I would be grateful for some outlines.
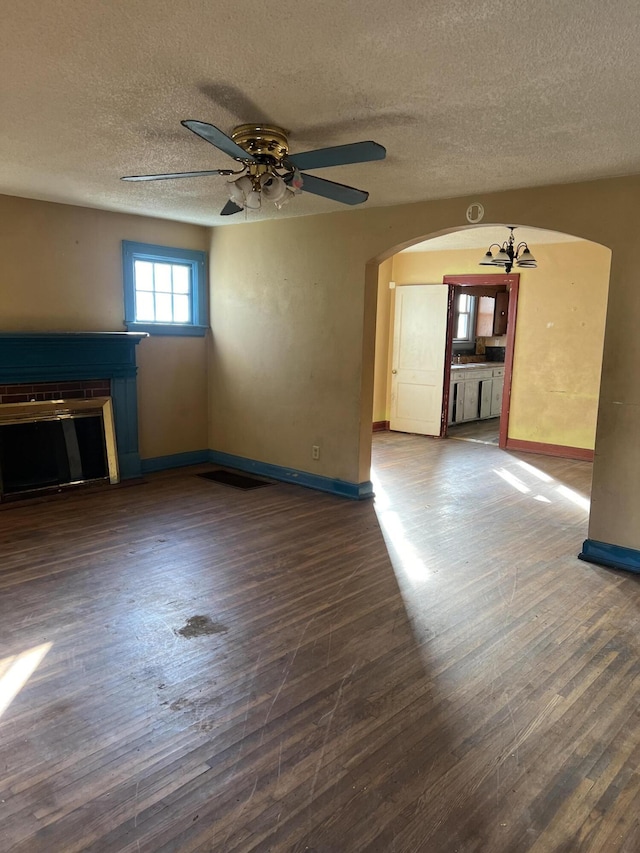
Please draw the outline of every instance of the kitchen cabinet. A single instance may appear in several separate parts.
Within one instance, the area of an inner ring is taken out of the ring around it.
[[[480,398],[479,415],[480,419],[491,417],[492,415],[493,383],[493,378],[488,378],[480,380]]]
[[[505,335],[507,330],[508,307],[509,297],[508,291],[498,292],[495,297],[483,296],[479,297],[478,302],[478,309],[476,325],[476,337],[496,337]]]
[[[464,421],[476,419],[478,415],[479,408],[478,404],[479,396],[479,380],[471,381],[465,381],[462,420]]]
[[[509,296],[508,292],[500,292],[496,294],[495,303],[494,319],[493,332],[493,336],[502,336],[506,334],[507,330],[508,304],[509,300]]]
[[[464,393],[465,382],[461,381],[455,381],[452,379],[450,387],[449,404],[449,412],[448,423],[457,423],[463,421]]]
[[[476,326],[476,337],[493,337],[493,333],[495,310],[495,298],[491,296],[480,296],[478,299],[478,308]]]
[[[503,392],[504,376],[504,367],[493,371],[492,387],[490,409],[490,417],[499,417],[501,413]]]
[[[473,364],[468,366],[462,365],[452,367],[449,401],[448,424],[464,422],[500,416],[501,411],[504,375],[504,365],[497,366]]]

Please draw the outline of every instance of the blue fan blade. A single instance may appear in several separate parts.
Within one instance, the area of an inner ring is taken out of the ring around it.
[[[255,158],[246,152],[229,137],[217,128],[211,124],[195,120],[184,120],[180,123],[194,133],[235,159],[255,162]]]
[[[384,159],[386,155],[386,148],[372,141],[364,141],[355,143],[309,151],[289,156],[288,161],[300,170],[315,169]]]
[[[303,183],[302,190],[314,194],[346,204],[353,205],[359,204],[366,201],[368,197],[368,192],[313,176],[303,173],[302,176]]]
[[[135,182],[160,180],[206,176],[231,174],[233,170],[209,170],[207,171],[199,171],[176,173],[159,174],[153,175],[129,176],[122,177],[121,180]]]
[[[225,204],[225,205],[221,211],[220,215],[225,216],[232,215],[242,210],[243,209],[230,200]]]

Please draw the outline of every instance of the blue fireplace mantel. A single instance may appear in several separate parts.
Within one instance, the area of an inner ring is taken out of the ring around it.
[[[0,384],[20,384],[52,381],[102,379],[110,379],[120,474],[123,480],[141,476],[141,466],[138,448],[138,432],[135,346],[148,334],[128,332],[0,332]]]

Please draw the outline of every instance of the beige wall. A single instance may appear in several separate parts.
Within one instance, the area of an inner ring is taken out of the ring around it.
[[[124,331],[121,239],[203,250],[208,249],[208,230],[200,227],[160,220],[4,196],[0,196],[0,256],[3,260],[0,281],[0,330],[5,331]],[[207,428],[206,338],[153,337],[142,341],[137,348],[139,405],[140,449],[142,459],[206,448]]]
[[[602,362],[611,254],[609,250],[596,244],[580,242],[539,246],[535,249],[540,268],[522,272],[518,306],[509,433],[511,438],[582,448],[594,449]]]
[[[611,251],[589,241],[533,245],[539,264],[538,270],[521,270],[509,430],[509,438],[588,449],[594,448]],[[397,254],[380,266],[397,285],[440,283],[444,275],[483,272],[478,263],[482,249]],[[387,383],[380,375],[387,367],[387,353],[392,339],[393,305],[392,292],[379,286],[378,298],[379,314],[388,321],[378,323],[376,343],[376,379],[374,401],[374,420],[388,420],[390,402]]]
[[[211,363],[210,445],[218,450],[360,483],[368,478],[373,407],[375,336],[371,331],[374,313],[379,284],[378,263],[412,242],[464,227],[468,203],[479,200],[485,207],[485,224],[505,223],[523,224],[572,234],[613,249],[597,440],[590,538],[640,549],[640,446],[636,439],[640,409],[640,385],[629,380],[640,371],[640,281],[633,253],[636,242],[634,212],[640,196],[640,177],[539,188],[383,208],[367,208],[328,215],[226,226],[214,229],[212,240],[212,282],[214,353]],[[321,444],[322,454],[317,464],[311,461],[311,444]]]
[[[353,482],[357,480],[353,436],[359,434],[360,414],[363,313],[364,303],[362,288],[363,264],[353,255],[348,241],[341,240],[333,247],[335,218],[324,216],[213,228],[211,251],[211,298],[212,342],[210,365],[209,445],[212,449]],[[311,459],[311,445],[320,445],[320,459],[316,462]]]
[[[209,351],[210,378],[207,384],[204,362],[205,340],[155,339],[140,346],[141,443],[143,456],[176,453],[203,447],[207,442],[202,388],[209,392],[209,446],[217,450],[353,482],[368,479],[373,408],[376,303],[379,285],[379,264],[408,244],[466,226],[465,213],[470,201],[484,204],[486,224],[510,222],[573,234],[613,250],[594,467],[590,538],[640,549],[640,445],[637,440],[640,411],[640,338],[640,285],[636,253],[635,214],[640,196],[640,176],[579,184],[538,188],[384,208],[364,208],[327,215],[223,226],[211,231],[211,284],[213,339]],[[4,262],[0,304],[3,329],[122,329],[120,242],[122,238],[202,248],[207,234],[204,229],[162,221],[16,199],[0,198],[0,245]],[[186,416],[178,418],[165,390],[168,377]],[[311,445],[321,445],[321,460],[311,460]]]

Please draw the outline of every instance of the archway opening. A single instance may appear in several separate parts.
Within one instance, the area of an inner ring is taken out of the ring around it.
[[[611,256],[609,248],[575,236],[542,229],[518,226],[538,260],[538,269],[520,269],[520,297],[517,315],[512,317],[512,380],[507,399],[508,420],[502,445],[508,449],[585,460],[593,459]],[[373,432],[390,429],[392,406],[398,403],[393,391],[394,362],[398,295],[405,289],[453,283],[457,277],[476,275],[484,269],[478,263],[496,234],[508,237],[506,226],[484,225],[442,232],[389,249],[368,265],[367,284],[376,288],[375,356],[371,387]],[[451,351],[442,362],[442,398],[450,391]],[[490,340],[497,347],[507,340]],[[446,434],[446,422],[439,435]],[[472,410],[468,420],[474,421]]]

